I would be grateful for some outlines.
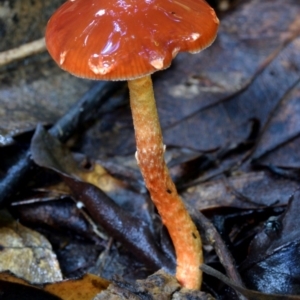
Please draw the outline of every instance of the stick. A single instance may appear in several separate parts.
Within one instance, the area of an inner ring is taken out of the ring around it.
[[[0,67],[10,63],[17,60],[39,53],[44,52],[46,49],[45,40],[46,39],[42,38],[35,41],[25,44],[13,49],[2,52],[0,52]]]

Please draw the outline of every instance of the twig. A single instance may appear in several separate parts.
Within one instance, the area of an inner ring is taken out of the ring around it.
[[[109,237],[104,233],[99,230],[99,227],[88,214],[83,209],[78,207],[78,206],[77,204],[77,208],[86,220],[90,225],[91,226],[94,233],[100,238],[107,241],[108,239],[109,241]],[[76,202],[76,200],[74,201]],[[81,203],[80,201],[79,203]],[[78,204],[78,201],[77,203]]]
[[[0,53],[0,67],[10,63],[16,60],[17,60],[39,53],[44,52],[46,49],[45,40],[46,39],[42,38],[35,41],[25,44],[13,49],[5,51]]]
[[[225,244],[216,229],[213,225],[201,212],[194,209],[188,206],[188,209],[194,221],[199,227],[201,230],[201,236],[205,237],[208,243],[213,246],[220,260],[220,262],[223,266],[225,270],[228,277],[235,283],[244,288],[244,284],[240,276],[240,275],[236,269],[234,260],[231,254],[228,250]],[[237,296],[241,300],[246,300],[243,296],[238,294]]]

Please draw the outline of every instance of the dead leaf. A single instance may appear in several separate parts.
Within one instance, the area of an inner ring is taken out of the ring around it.
[[[201,269],[204,273],[208,274],[217,278],[240,293],[245,296],[246,296],[248,300],[299,300],[300,298],[299,296],[287,295],[266,294],[266,293],[254,291],[254,290],[247,289],[238,285],[234,283],[224,275],[218,271],[208,266],[203,264],[202,266],[201,264]]]
[[[273,219],[274,224],[265,227],[255,236],[250,245],[247,259],[243,263],[241,270],[247,286],[265,293],[282,294],[288,294],[299,295],[300,291],[298,282],[300,278],[300,270],[298,266],[298,262],[300,247],[300,238],[299,233],[300,223],[298,218],[300,211],[300,193],[298,190],[293,196],[284,214]]]
[[[150,203],[141,195],[130,190],[125,183],[109,174],[101,165],[94,161],[90,160],[84,155],[78,153],[73,155],[67,147],[62,145],[58,140],[53,137],[40,126],[38,126],[31,144],[31,151],[33,159],[39,166],[53,169],[61,173],[68,174],[76,178],[94,185],[100,189],[120,205],[133,214],[139,214],[142,219],[150,220],[148,209]]]
[[[0,273],[0,293],[3,292],[7,298],[7,300],[16,299],[59,300],[57,299],[66,300],[92,300],[100,292],[108,287],[109,281],[106,280],[91,274],[87,274],[80,278],[47,284],[41,285],[36,285],[7,273]],[[14,293],[13,288],[17,291],[18,296]]]
[[[132,211],[130,212],[124,210],[111,199],[101,190],[92,184],[85,182],[78,176],[79,172],[75,162],[70,154],[68,149],[64,147],[41,127],[38,127],[36,132],[32,140],[31,150],[33,160],[41,166],[49,168],[59,173],[72,191],[76,199],[82,202],[94,221],[99,224],[113,237],[124,244],[131,251],[143,262],[149,267],[156,270],[157,269],[163,267],[172,272],[173,270],[173,256],[169,257],[165,256],[156,241],[154,233],[149,225],[141,218],[134,215]],[[169,249],[171,254],[173,251]]]
[[[97,294],[103,290],[107,289],[110,282],[97,276],[92,274],[85,274],[82,278],[74,280],[68,280],[60,282],[45,285],[44,290],[50,293],[59,297],[64,300],[92,300]]]
[[[218,207],[234,207],[248,209],[275,205],[282,205],[287,204],[292,192],[298,188],[298,183],[285,179],[275,178],[269,175],[265,172],[251,172],[244,174],[239,174],[236,176],[232,176],[229,178],[214,180],[188,188],[183,195],[184,199],[194,208],[200,210]]]
[[[8,270],[16,275],[25,279],[31,282],[38,283],[57,281],[62,279],[62,275],[60,269],[56,256],[53,252],[52,247],[45,237],[38,233],[24,226],[8,217],[2,212],[0,218],[0,268],[1,271]]]

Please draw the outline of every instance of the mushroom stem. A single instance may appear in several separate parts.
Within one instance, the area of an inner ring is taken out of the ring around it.
[[[144,179],[147,188],[164,224],[167,228],[175,248],[177,260],[176,277],[182,286],[192,289],[199,289],[202,281],[202,274],[199,268],[203,261],[202,245],[200,236],[183,203],[169,174],[168,169],[164,160],[164,148],[162,136],[153,90],[151,76],[147,76],[140,78],[128,81],[130,96],[130,101],[133,118],[137,148],[137,152],[136,157]]]

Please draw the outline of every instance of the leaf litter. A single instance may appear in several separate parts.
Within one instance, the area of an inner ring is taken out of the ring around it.
[[[300,25],[297,17],[300,9],[297,1],[252,1],[238,2],[236,8],[222,14],[219,36],[211,48],[198,55],[180,54],[170,69],[154,76],[154,80],[159,112],[162,122],[171,172],[178,181],[184,199],[194,209],[201,211],[222,230],[221,237],[225,238],[231,253],[240,252],[236,259],[244,285],[251,289],[263,292],[280,294],[287,299],[287,294],[299,294],[298,288],[299,272],[295,267],[298,255],[298,228],[296,220],[299,195],[298,188],[299,151],[297,146],[299,138],[299,80],[300,76],[299,41]],[[82,131],[67,144],[75,150],[104,163],[108,172],[124,184],[122,188],[130,195],[123,203],[129,203],[131,197],[138,214],[143,215],[150,224],[150,235],[154,235],[155,245],[163,231],[153,210],[143,210],[133,198],[147,202],[142,183],[129,185],[124,178],[128,174],[139,181],[134,171],[125,173],[127,168],[135,169],[133,155],[135,146],[129,108],[126,104],[106,114],[101,114],[101,119]],[[61,105],[54,104],[51,109],[46,105],[40,108],[47,116],[30,115],[36,110],[26,109],[25,123],[28,119],[32,129],[39,122],[54,123],[62,113]],[[214,285],[207,277],[205,283],[210,287],[209,291],[214,297],[235,299],[239,296],[223,286]],[[10,126],[4,123],[9,121],[3,118],[3,136],[10,134],[16,148],[15,129],[23,129],[24,125],[14,118],[10,118]],[[268,299],[263,293],[245,291],[224,280],[229,285],[250,299]],[[67,180],[73,177],[73,188],[88,189],[72,168]],[[14,114],[16,106],[11,103],[6,114],[6,103],[18,98],[12,93],[6,98],[1,97],[5,116],[9,114],[9,108]],[[207,250],[206,259],[213,267],[220,268],[216,252]],[[65,87],[58,85],[56,91],[64,91],[61,95],[54,93],[53,98],[68,98]],[[34,104],[42,96],[43,90],[29,94]],[[50,86],[49,80],[56,73],[68,77],[56,69],[43,79]],[[2,154],[13,162],[8,149],[4,147]],[[56,168],[61,175],[61,168],[67,162],[60,162]],[[71,79],[69,85],[80,84],[80,80]],[[115,193],[115,200],[122,199],[121,193]],[[0,85],[0,92],[9,85],[7,80],[5,85]],[[171,253],[169,247],[161,245],[165,252]],[[130,281],[129,273],[120,274]],[[42,146],[36,151],[40,154],[46,147]],[[210,249],[208,240],[205,249]],[[14,84],[20,86],[17,79]],[[27,77],[31,74],[23,72]],[[224,279],[214,273],[217,278]]]

